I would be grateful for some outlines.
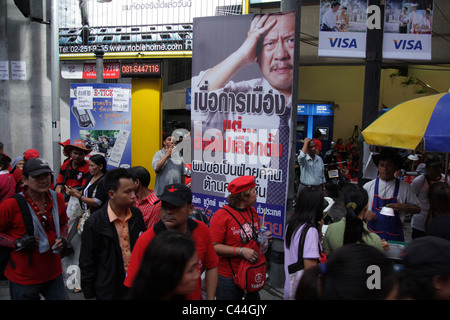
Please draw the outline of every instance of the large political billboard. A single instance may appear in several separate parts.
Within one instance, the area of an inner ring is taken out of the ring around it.
[[[283,238],[286,208],[289,171],[289,160],[292,151],[290,143],[292,110],[292,93],[295,29],[295,12],[278,13],[194,19],[194,33],[196,38],[193,54],[193,75],[191,86],[192,188],[194,205],[202,209],[207,208],[213,212],[227,203],[228,184],[237,177],[245,175],[252,175],[256,177],[257,202],[255,207],[261,219],[276,238]]]

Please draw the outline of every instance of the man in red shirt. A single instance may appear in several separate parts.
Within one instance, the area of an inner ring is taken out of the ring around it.
[[[161,203],[153,190],[149,189],[148,188],[151,178],[150,174],[147,169],[141,166],[136,166],[129,169],[129,170],[135,184],[135,194],[136,194],[134,206],[140,209],[143,215],[144,221],[147,229],[151,229],[160,219],[160,213]]]
[[[55,189],[56,192],[64,193],[65,190],[64,185],[70,186],[75,189],[80,189],[86,182],[87,178],[89,174],[89,162],[85,158],[86,155],[90,153],[91,149],[86,148],[85,142],[79,139],[75,140],[73,144],[68,144],[64,146],[64,153],[70,156],[61,166],[57,181],[57,185]],[[66,201],[68,201],[69,197],[66,197]]]
[[[160,197],[161,205],[161,220],[157,223],[153,227],[142,234],[137,241],[133,250],[124,283],[126,287],[131,287],[134,279],[137,274],[147,247],[156,234],[165,230],[172,230],[190,234],[192,239],[195,243],[197,252],[199,258],[198,267],[200,273],[206,270],[205,275],[206,300],[214,300],[218,278],[218,257],[214,249],[208,227],[202,222],[189,218],[193,211],[192,197],[192,193],[190,189],[184,185],[180,184],[171,184],[164,187],[163,193]],[[185,298],[189,300],[202,300],[201,285],[201,278],[194,292]]]
[[[18,202],[15,198],[8,199],[0,204],[0,245],[11,249],[11,255],[5,270],[5,275],[10,281],[10,292],[12,300],[32,299],[40,300],[40,293],[48,300],[60,300],[68,298],[64,287],[60,252],[66,247],[67,226],[68,218],[66,214],[64,200],[62,195],[50,190],[52,170],[46,161],[39,158],[27,160],[23,169],[23,177],[24,185],[22,194],[25,199],[30,212],[34,231],[33,235],[26,234],[26,228]]]

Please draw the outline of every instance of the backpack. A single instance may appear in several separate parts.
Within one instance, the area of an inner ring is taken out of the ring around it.
[[[22,195],[17,194],[12,197],[17,201],[21,211],[26,230],[26,234],[30,235],[34,235],[34,229],[33,224],[32,217],[25,199]],[[14,265],[10,258],[10,254],[13,249],[8,247],[0,246],[0,280],[6,280],[6,277],[4,276],[4,272],[6,268],[8,261],[13,269]],[[31,262],[31,251],[30,253],[30,264]]]
[[[251,293],[260,291],[264,287],[266,280],[267,263],[265,255],[260,253],[257,260],[255,262],[251,262],[246,259],[242,258],[239,265],[237,272],[234,271],[230,260],[228,259],[233,275],[234,282],[238,287],[244,291],[243,299],[245,299],[247,293]],[[249,241],[244,247],[250,248],[258,252],[260,251],[259,244],[253,239],[249,239],[246,233],[244,233]],[[231,212],[224,208],[222,208],[230,214],[236,221],[239,225],[242,230],[243,228],[239,221],[234,216]]]
[[[261,290],[264,286],[266,281],[266,275],[267,265],[266,258],[264,254],[259,254],[258,258],[255,262],[251,262],[246,259],[241,259],[237,273],[234,272],[233,268],[231,268],[233,273],[234,279],[235,284],[244,291],[244,300],[247,293],[257,292]],[[259,252],[259,244],[254,240],[250,240],[250,243],[245,246]],[[231,267],[231,261],[230,264]]]

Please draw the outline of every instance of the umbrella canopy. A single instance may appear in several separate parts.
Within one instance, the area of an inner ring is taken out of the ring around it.
[[[450,93],[441,93],[407,101],[400,104],[385,113],[366,128],[362,133],[364,139],[367,144],[391,147],[405,149],[415,150],[422,141],[424,142],[424,150],[428,152],[437,152],[450,153]]]

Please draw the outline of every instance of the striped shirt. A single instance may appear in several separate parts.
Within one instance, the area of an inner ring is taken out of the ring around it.
[[[143,219],[148,230],[149,229],[160,220],[160,214],[161,202],[154,203],[159,200],[154,191],[149,189],[151,193],[140,202],[136,196],[134,206],[140,209],[143,215]]]

